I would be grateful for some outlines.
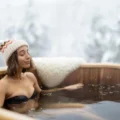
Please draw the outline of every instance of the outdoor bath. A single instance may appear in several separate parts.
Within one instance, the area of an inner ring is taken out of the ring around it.
[[[57,120],[73,120],[73,119],[77,120],[81,119],[82,120],[118,120],[120,117],[120,73],[119,75],[120,69],[120,65],[118,64],[113,64],[107,63],[109,64],[90,63],[86,63],[83,59],[79,58],[35,58],[32,60],[34,60],[37,70],[44,86],[44,89],[48,89],[60,87],[63,87],[67,85],[70,85],[78,83],[83,83],[85,87],[79,89],[66,91],[66,90],[47,93],[45,94],[41,94],[40,104],[40,108],[36,111],[32,110],[25,114],[26,115],[32,119],[45,120],[52,120],[50,119]],[[9,117],[9,119],[21,119],[19,118],[21,117],[17,118],[16,113],[12,114],[10,112]],[[3,77],[6,72],[6,68],[1,68],[0,73],[1,78]],[[0,118],[4,114],[0,113]],[[9,113],[7,110],[6,114]],[[29,119],[29,118],[26,118],[26,120]]]

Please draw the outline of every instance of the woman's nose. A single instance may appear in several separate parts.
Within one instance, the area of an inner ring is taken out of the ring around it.
[[[28,52],[26,55],[27,60],[28,59],[30,59],[30,54]]]

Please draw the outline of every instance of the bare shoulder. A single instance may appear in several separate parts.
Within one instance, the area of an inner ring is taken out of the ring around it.
[[[7,82],[6,78],[4,78],[0,80],[0,92],[2,89],[2,91],[6,90],[7,86]]]
[[[4,76],[1,80],[0,78],[0,84],[7,85],[7,78],[8,80],[7,76],[8,75]]]
[[[25,73],[28,78],[33,81],[36,81],[36,78],[34,74],[30,72],[27,72]]]

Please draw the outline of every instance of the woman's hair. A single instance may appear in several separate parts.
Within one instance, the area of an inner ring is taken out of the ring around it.
[[[18,74],[19,65],[18,61],[18,57],[17,50],[14,52],[13,53],[8,60],[7,64],[8,66],[7,71],[7,75],[10,76],[14,76]],[[27,69],[23,68],[22,72],[29,71],[30,72],[34,71],[35,68],[31,57],[30,66],[31,67]]]

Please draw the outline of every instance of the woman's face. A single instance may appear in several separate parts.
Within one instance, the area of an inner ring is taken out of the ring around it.
[[[23,46],[19,48],[18,48],[17,52],[18,56],[18,63],[21,68],[29,68],[30,67],[30,63],[31,59],[30,55],[28,51],[28,47],[27,46]]]

